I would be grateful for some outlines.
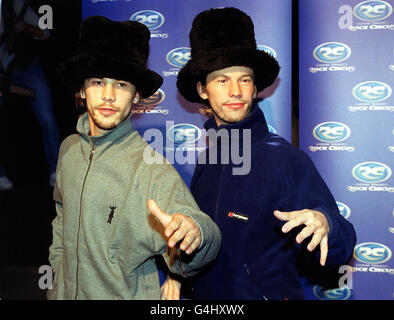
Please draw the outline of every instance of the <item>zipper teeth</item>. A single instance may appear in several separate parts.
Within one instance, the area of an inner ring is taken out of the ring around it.
[[[79,244],[80,228],[81,224],[82,208],[82,201],[83,193],[87,177],[90,170],[91,165],[95,149],[93,145],[89,158],[89,162],[88,166],[83,182],[81,194],[80,199],[80,209],[78,222],[77,239],[77,243],[76,254],[77,258],[76,279],[76,289],[75,293],[74,300],[77,300],[78,293],[79,275]]]
[[[225,166],[223,163],[222,165],[220,179],[220,181],[217,194],[216,208],[215,213],[215,217],[217,217],[218,213],[219,202],[220,194],[223,182],[223,174]]]

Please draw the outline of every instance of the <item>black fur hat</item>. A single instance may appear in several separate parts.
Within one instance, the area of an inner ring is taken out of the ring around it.
[[[194,19],[189,36],[191,48],[191,60],[179,71],[177,81],[177,86],[180,93],[189,101],[194,102],[205,103],[198,94],[197,89],[197,82],[201,81],[204,85],[207,75],[211,72],[232,66],[247,66],[254,70],[254,81],[258,91],[260,91],[269,86],[274,82],[279,72],[280,67],[276,59],[266,52],[257,49],[254,31],[254,25],[250,17],[238,9],[230,7],[225,8],[216,8],[204,11],[198,14]]]
[[[78,47],[76,55],[70,58],[61,64],[58,69],[59,76],[63,79],[66,85],[72,88],[75,92],[79,91],[85,79],[92,77],[96,77],[101,78],[105,77],[128,81],[135,85],[142,98],[148,97],[155,93],[160,87],[163,81],[161,76],[147,68],[146,64],[149,54],[149,49],[150,31],[146,26],[138,22],[132,21],[126,21],[122,22],[114,21],[102,16],[93,16],[86,19],[82,22],[80,31]]]

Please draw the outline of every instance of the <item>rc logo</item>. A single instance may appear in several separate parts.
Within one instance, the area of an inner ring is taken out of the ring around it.
[[[352,174],[354,178],[362,182],[369,183],[379,183],[389,179],[392,173],[391,169],[386,165],[382,163],[376,162],[364,162],[355,166],[352,170]]]
[[[348,126],[342,123],[338,122],[325,122],[316,126],[313,130],[313,136],[318,140],[324,142],[338,142],[346,140],[350,135],[351,131]]]
[[[191,49],[187,47],[179,47],[181,48],[176,48],[167,53],[166,59],[169,64],[175,67],[182,68],[191,58]]]
[[[364,21],[373,22],[384,20],[392,14],[392,8],[390,4],[384,1],[365,1],[360,3],[354,7],[353,12],[354,16],[359,19]]]
[[[160,13],[156,11],[148,10],[145,10],[134,13],[130,18],[130,20],[139,22],[145,25],[149,28],[150,31],[157,29],[164,24],[165,20],[164,16]]]
[[[356,246],[354,250],[354,257],[359,261],[364,263],[373,264],[379,264],[383,263],[387,261],[391,258],[392,254],[391,250],[386,246],[382,244],[374,242],[365,242],[367,243],[362,243]]]
[[[377,81],[368,81],[357,84],[353,89],[352,93],[355,98],[363,102],[369,102],[374,103],[383,101],[387,99],[391,96],[392,90],[390,86],[385,83]]]
[[[341,202],[337,201],[336,202],[336,203],[338,207],[340,214],[346,219],[348,219],[351,213],[351,209],[345,204]]]
[[[148,107],[156,106],[165,100],[165,94],[163,90],[159,89],[153,95],[147,98],[141,100],[141,102],[137,104],[141,106]]]
[[[276,51],[272,48],[268,46],[262,45],[257,45],[257,49],[263,51],[267,52],[269,54],[275,58],[277,57],[277,55]]]
[[[180,124],[179,124],[171,126],[167,131],[167,137],[168,137],[170,141],[174,142],[175,146],[178,146],[185,143],[191,143],[197,141],[201,136],[201,130],[196,126],[192,124],[184,123]]]
[[[316,284],[313,288],[313,292],[316,297],[321,300],[347,300],[349,299],[351,295],[351,291],[348,287],[333,289],[326,290],[321,287],[317,285]]]
[[[337,42],[328,42],[319,45],[314,49],[313,54],[314,58],[320,62],[325,63],[339,63],[344,61],[350,57],[351,53],[351,49],[345,44]]]

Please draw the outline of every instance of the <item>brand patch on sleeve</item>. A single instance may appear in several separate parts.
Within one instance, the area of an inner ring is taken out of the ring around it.
[[[232,218],[244,221],[244,222],[248,222],[249,220],[249,216],[248,216],[244,214],[233,212],[229,212],[227,216],[230,218]]]

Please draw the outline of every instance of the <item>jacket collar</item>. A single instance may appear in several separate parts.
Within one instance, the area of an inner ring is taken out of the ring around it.
[[[77,123],[77,131],[80,135],[82,142],[82,147],[84,152],[87,157],[93,148],[95,149],[95,158],[105,154],[108,149],[111,148],[111,152],[107,156],[113,156],[116,152],[124,149],[125,147],[123,141],[133,133],[136,132],[133,128],[131,120],[131,115],[114,128],[108,131],[101,135],[97,136],[90,136],[90,128],[87,111],[79,119]]]
[[[268,135],[269,131],[264,115],[257,103],[254,103],[251,110],[250,114],[243,120],[239,122],[221,125],[218,127],[215,120],[213,116],[205,122],[204,127],[206,130],[213,129],[216,131],[222,129],[227,130],[230,134],[231,129],[251,129],[252,135],[251,133],[252,142],[263,138]],[[240,133],[240,138],[242,135],[242,130]]]

